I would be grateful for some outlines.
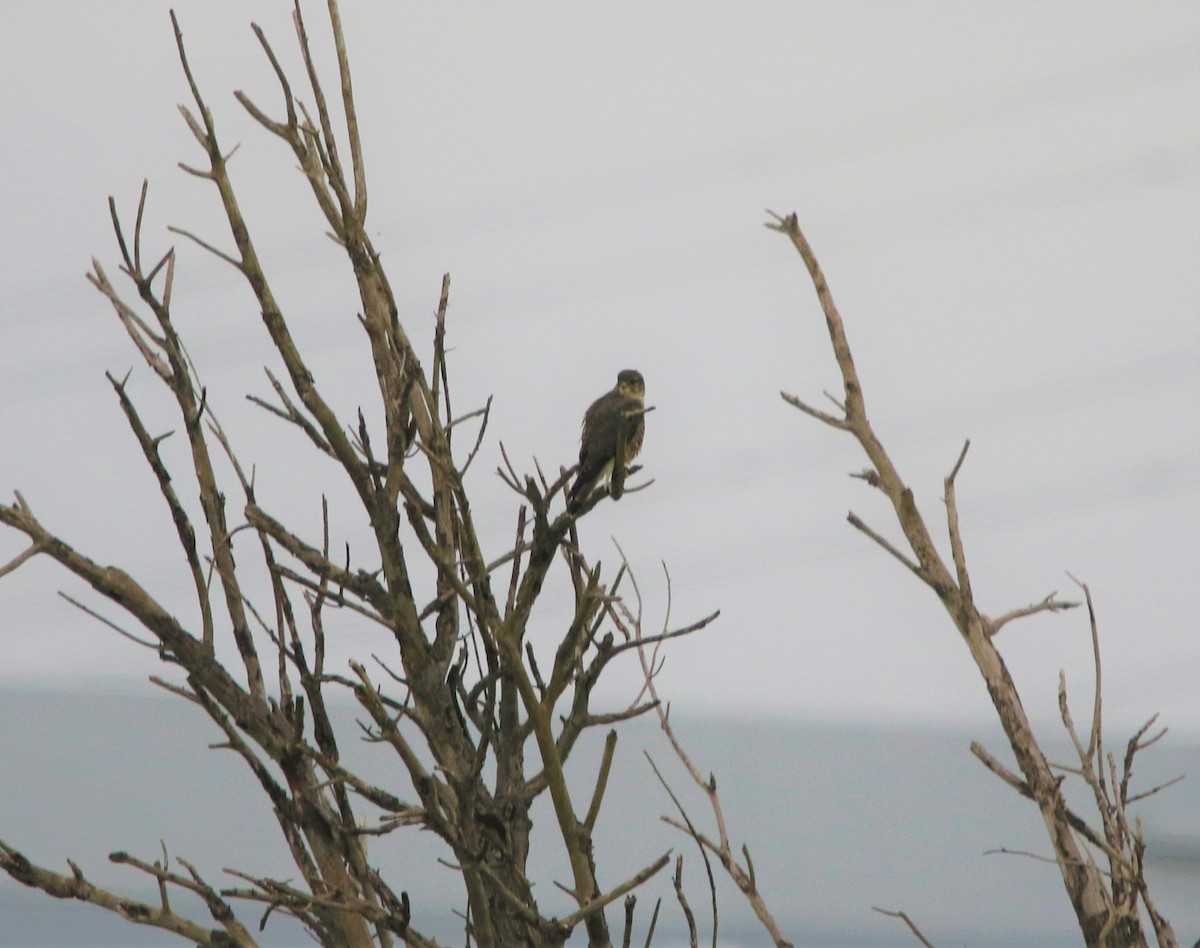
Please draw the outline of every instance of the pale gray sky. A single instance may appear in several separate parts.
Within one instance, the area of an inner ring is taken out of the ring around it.
[[[516,462],[554,467],[573,460],[582,410],[626,366],[642,370],[653,405],[643,460],[656,485],[592,513],[581,530],[593,554],[615,559],[615,536],[639,573],[650,625],[663,621],[663,560],[672,574],[676,623],[722,608],[718,624],[671,649],[661,688],[677,706],[716,713],[966,725],[992,716],[983,684],[932,594],[844,522],[848,508],[894,537],[885,503],[847,473],[864,465],[851,442],[782,404],[780,388],[815,402],[838,381],[811,285],[787,241],[762,229],[765,208],[799,212],[847,322],[876,426],[931,519],[939,521],[941,482],[967,436],[973,443],[958,492],[979,601],[995,613],[1071,588],[1066,569],[1091,583],[1101,615],[1109,720],[1124,728],[1160,709],[1171,727],[1200,734],[1200,112],[1200,5],[873,3],[427,5],[355,2],[343,10],[365,140],[372,224],[410,331],[427,352],[441,273],[452,272],[450,328],[459,407],[495,396],[492,427],[471,483],[488,550],[501,551],[515,526],[515,503],[493,474],[501,439]],[[111,193],[131,218],[142,177],[149,177],[148,247],[180,246],[175,312],[211,396],[271,510],[316,535],[320,490],[332,490],[339,537],[364,541],[364,525],[328,466],[242,396],[268,393],[261,366],[275,364],[251,296],[230,271],[164,230],[172,222],[227,246],[212,188],[175,168],[199,155],[174,106],[187,99],[164,4],[0,3],[0,491],[20,490],[46,524],[99,560],[121,565],[189,617],[189,583],[170,523],[102,373],[134,367],[133,393],[156,431],[178,426],[103,300],[81,279],[92,254],[117,271],[105,200]],[[247,20],[258,19],[289,66],[297,63],[286,4],[176,3],[193,63],[227,147],[241,143],[231,171],[278,293],[326,393],[344,410],[373,405],[351,283],[285,147],[259,132],[231,96],[242,88],[272,114],[280,102]],[[162,666],[53,595],[81,591],[47,561],[0,580],[0,684],[132,689]],[[1037,618],[1004,631],[1003,652],[1035,717],[1053,718],[1059,668],[1084,708],[1092,672],[1085,616]],[[353,622],[333,631],[342,657],[380,648],[376,633]],[[568,599],[551,584],[534,635],[552,642]],[[615,702],[637,687],[631,667],[612,673]],[[310,32],[326,37],[321,4],[310,7]],[[21,550],[19,538],[0,534],[0,560]]]

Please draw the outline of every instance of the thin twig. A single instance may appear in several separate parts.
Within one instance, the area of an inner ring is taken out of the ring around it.
[[[872,910],[878,913],[889,917],[898,918],[905,922],[917,939],[927,948],[934,948],[933,944],[926,938],[917,926],[905,912],[901,911],[894,911],[872,906]]]

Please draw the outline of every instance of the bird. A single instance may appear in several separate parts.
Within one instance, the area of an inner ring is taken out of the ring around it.
[[[623,483],[624,470],[640,452],[645,432],[645,382],[640,372],[628,369],[619,372],[614,388],[594,401],[587,410],[583,419],[578,474],[568,494],[568,503],[574,505],[588,496],[594,487],[603,479],[616,500],[620,498],[621,488],[613,489],[614,464],[619,445],[624,447],[619,481]]]

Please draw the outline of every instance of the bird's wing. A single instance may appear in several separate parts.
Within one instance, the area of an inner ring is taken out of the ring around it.
[[[580,459],[580,477],[585,479],[596,476],[606,463],[612,460],[615,454],[618,430],[625,398],[615,391],[607,393],[592,404],[585,414],[581,438]]]

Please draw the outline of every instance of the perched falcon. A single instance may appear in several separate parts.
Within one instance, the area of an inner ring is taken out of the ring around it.
[[[587,496],[603,478],[611,487],[614,462],[619,442],[623,435],[624,455],[621,461],[623,471],[639,453],[645,433],[644,402],[645,387],[642,375],[637,370],[624,370],[619,373],[615,387],[597,400],[588,408],[583,422],[578,477],[569,491],[568,502],[574,503]]]

